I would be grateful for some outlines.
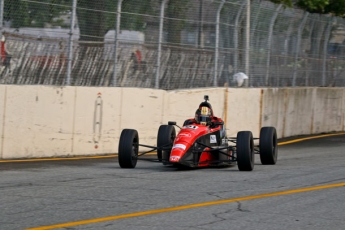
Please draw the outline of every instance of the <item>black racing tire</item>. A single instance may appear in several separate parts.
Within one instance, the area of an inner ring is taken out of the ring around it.
[[[277,161],[278,152],[277,143],[277,133],[275,128],[273,127],[262,127],[260,131],[260,138],[259,143],[260,157],[261,163],[264,165],[275,165]]]
[[[173,125],[161,125],[159,128],[157,136],[157,147],[160,147],[164,146],[168,147],[170,143],[171,145],[171,146],[170,150],[165,150],[157,149],[157,157],[159,161],[162,161],[164,158],[164,161],[169,161],[169,159],[173,142],[174,142],[176,135],[176,131]]]
[[[236,147],[237,161],[238,169],[241,171],[252,171],[254,167],[254,145],[253,136],[251,131],[239,131],[237,135],[237,142]]]
[[[135,168],[138,159],[139,139],[138,133],[137,130],[129,129],[123,129],[121,133],[118,150],[118,158],[119,164],[121,168]]]

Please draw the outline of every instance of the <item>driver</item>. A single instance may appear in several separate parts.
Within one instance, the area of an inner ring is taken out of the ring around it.
[[[218,122],[223,123],[221,119],[214,116],[211,104],[208,102],[207,102],[209,99],[207,95],[204,96],[205,101],[201,103],[200,104],[198,109],[196,110],[194,119],[189,119],[185,121],[183,126],[189,125],[194,123],[203,125],[208,126],[214,126],[214,122]]]
[[[195,119],[194,117],[196,123],[199,124],[206,126],[211,125],[212,119],[211,113],[212,114],[210,107],[202,106],[198,109],[197,110],[195,115]]]

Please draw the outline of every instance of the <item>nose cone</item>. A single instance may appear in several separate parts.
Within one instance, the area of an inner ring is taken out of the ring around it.
[[[171,152],[170,157],[169,159],[170,163],[175,163],[179,162],[183,155],[185,151],[184,149],[180,148],[173,148]]]

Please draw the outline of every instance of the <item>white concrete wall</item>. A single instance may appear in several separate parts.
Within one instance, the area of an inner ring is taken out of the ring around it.
[[[277,131],[277,136],[284,137],[284,130],[286,119],[284,119],[287,107],[288,102],[287,100],[289,91],[290,90],[286,89],[271,88],[263,90],[262,103],[261,122],[261,126],[274,126]]]
[[[313,90],[316,91],[314,100],[313,121],[312,133],[330,132],[335,131],[339,131],[339,127],[343,132],[344,112],[344,89],[340,88],[326,89],[328,88],[318,88]]]
[[[117,132],[116,143],[114,143],[116,147],[116,153],[118,148],[118,142],[122,129],[128,128],[137,130],[139,134],[139,139],[140,143],[152,145],[156,145],[156,138],[159,126],[163,122],[162,119],[164,111],[162,111],[164,99],[166,92],[162,90],[147,89],[133,88],[123,88],[121,107],[121,118]]]
[[[337,131],[344,131],[345,95],[344,97],[345,89],[341,88],[292,88],[288,89],[278,88],[276,89],[265,89],[263,95],[262,118],[262,126],[267,126],[271,125],[276,127],[279,138],[299,135],[314,134]]]
[[[228,89],[227,104],[227,109],[226,116],[223,116],[226,121],[227,135],[230,137],[237,137],[237,132],[247,130],[253,132],[254,137],[258,137],[260,131],[260,127],[261,99],[261,89],[257,88],[242,89],[242,88],[237,89],[233,88]]]
[[[77,87],[75,93],[74,100],[75,106],[73,128],[73,145],[69,154],[74,155],[110,153],[114,151],[114,138],[118,133],[121,116],[121,111],[120,107],[122,92],[120,88],[113,89],[109,88],[83,87]]]
[[[1,110],[5,112],[3,124],[3,142],[1,150],[1,154],[2,158],[16,158],[39,157],[63,154],[70,152],[72,144],[72,133],[74,105],[74,96],[75,88],[71,87],[61,88],[55,87],[33,86],[5,86],[6,99],[4,106]]]
[[[258,138],[261,126],[276,126],[279,137],[337,131],[344,131],[345,103],[345,88],[281,88],[277,89],[239,88],[209,88],[169,91],[150,89],[128,88],[92,87],[64,87],[0,85],[0,159],[46,157],[108,154],[117,152],[119,139],[122,129],[127,128],[138,129],[140,143],[151,145],[155,145],[159,126],[170,121],[175,121],[181,126],[185,119],[194,117],[195,111],[205,95],[209,95],[215,115],[223,118],[226,125],[228,136],[235,137],[238,131],[249,130]]]

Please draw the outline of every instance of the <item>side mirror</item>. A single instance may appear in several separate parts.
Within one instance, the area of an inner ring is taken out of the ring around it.
[[[168,125],[176,125],[176,122],[174,121],[168,121]]]

